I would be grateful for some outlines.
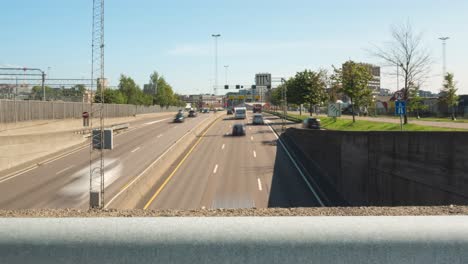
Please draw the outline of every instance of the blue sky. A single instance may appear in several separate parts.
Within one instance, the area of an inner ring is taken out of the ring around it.
[[[382,1],[358,0],[352,1],[338,0],[316,1],[312,0],[268,1],[243,0],[229,1],[199,1],[114,0],[106,1],[105,32],[106,49],[105,53],[106,75],[115,86],[121,73],[131,76],[141,85],[147,82],[151,72],[157,70],[172,84],[176,92],[183,93],[211,92],[214,78],[214,66],[212,33],[223,34],[219,41],[219,84],[225,84],[224,65],[228,65],[228,84],[252,84],[256,72],[271,72],[273,76],[287,77],[303,69],[328,69],[349,59],[379,64],[383,63],[370,55],[368,50],[389,40],[391,26],[401,24],[409,20],[415,29],[423,33],[424,46],[430,51],[433,59],[432,71],[422,89],[437,91],[441,83],[441,43],[438,37],[449,36],[447,51],[447,69],[455,74],[460,93],[468,94],[468,76],[465,65],[468,59],[468,1],[464,0],[406,0]],[[89,78],[91,55],[91,20],[92,0],[17,0],[1,2],[2,16],[0,54],[0,66],[18,66],[50,68],[50,77],[55,78]],[[383,75],[383,87],[395,90],[396,82],[391,76]]]

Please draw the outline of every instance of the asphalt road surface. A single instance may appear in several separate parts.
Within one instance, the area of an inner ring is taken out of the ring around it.
[[[61,158],[47,162],[29,171],[14,176],[0,178],[0,209],[8,209],[51,208],[88,208],[89,198],[90,151],[88,146],[83,149]],[[211,114],[201,114],[195,118],[189,118],[183,123],[177,124],[171,123],[174,114],[156,118],[143,120],[132,123],[129,130],[115,136],[113,150],[105,151],[105,183],[107,200],[111,199],[121,188],[141,172],[178,139],[182,137],[189,129],[206,120]],[[93,167],[100,167],[95,160]]]
[[[289,207],[320,206],[315,198],[287,154],[281,146],[277,146],[277,138],[269,125],[251,125],[252,114],[250,112],[246,120],[233,120],[231,116],[225,116],[213,124],[186,155],[181,158],[154,188],[141,204],[142,209],[189,209],[246,208]],[[246,136],[235,137],[231,135],[232,125],[238,123],[246,123]],[[271,124],[281,121],[276,117],[265,114],[265,119]]]

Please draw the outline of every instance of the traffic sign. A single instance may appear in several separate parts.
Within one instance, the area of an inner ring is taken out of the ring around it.
[[[395,101],[395,115],[406,115],[406,102],[404,101]]]
[[[255,78],[255,82],[256,86],[260,86],[271,87],[271,74],[269,73],[259,73],[261,74],[256,74]]]
[[[396,100],[400,101],[404,99],[404,95],[403,91],[398,91],[394,93],[395,100]]]
[[[341,115],[341,104],[339,103],[332,103],[328,105],[328,117],[340,117]]]

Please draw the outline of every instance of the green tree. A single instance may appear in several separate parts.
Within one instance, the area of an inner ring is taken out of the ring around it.
[[[118,90],[114,90],[107,88],[109,89],[104,90],[104,103],[109,104],[125,104],[125,98],[123,94]],[[97,103],[101,103],[101,94],[99,93],[97,93],[95,97],[95,102]]]
[[[280,106],[282,102],[282,95],[284,87],[283,83],[282,85],[279,85],[278,87],[271,90],[270,101],[271,105],[276,106]]]
[[[133,104],[137,105],[140,99],[139,91],[140,89],[136,84],[134,80],[133,79],[122,74],[120,78],[119,85],[118,84],[119,90],[123,95],[125,99],[125,103],[128,104]]]
[[[371,91],[368,87],[368,82],[372,79],[372,75],[368,66],[351,61],[347,61],[340,70],[335,67],[332,80],[338,83],[341,87],[341,91],[351,99],[352,108],[353,122],[355,122],[355,112],[356,107],[365,106],[369,106],[372,100]]]
[[[423,98],[419,96],[419,91],[420,87],[417,85],[410,84],[409,94],[408,107],[409,111],[417,113],[416,114],[417,119],[421,118],[420,117],[420,111],[425,110],[429,107],[428,106],[423,104]]]
[[[317,72],[309,70],[304,70],[306,71],[299,72],[292,78],[286,82],[288,101],[290,103],[301,105],[308,102],[310,109],[309,111],[312,115],[312,107],[320,105],[328,98],[326,91],[326,73],[323,69]]]
[[[451,110],[451,114],[452,120],[456,120],[455,113],[455,108],[458,104],[459,96],[456,94],[458,89],[457,90],[456,85],[454,81],[454,75],[451,73],[447,73],[444,78],[444,82],[443,87],[441,90],[441,95],[439,99],[442,102],[446,104]]]
[[[43,91],[42,86],[33,86],[32,90],[31,91],[31,95],[32,99],[37,100],[41,100],[43,96]],[[47,86],[44,86],[44,88],[46,95],[46,99],[51,99],[49,98],[54,97],[54,91],[51,87]]]

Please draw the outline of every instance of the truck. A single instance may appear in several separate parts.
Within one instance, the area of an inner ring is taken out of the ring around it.
[[[234,110],[234,115],[235,119],[245,119],[246,117],[246,107],[235,107]]]
[[[254,104],[253,107],[253,113],[261,113],[262,111],[262,105],[260,104]]]

